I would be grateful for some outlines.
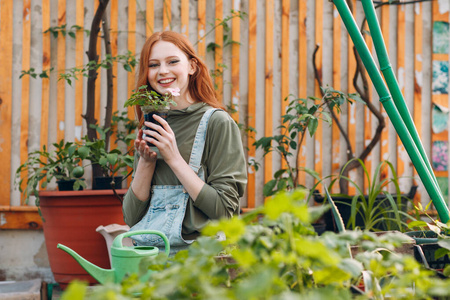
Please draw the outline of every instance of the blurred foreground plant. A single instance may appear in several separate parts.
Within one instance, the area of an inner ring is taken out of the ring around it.
[[[310,224],[322,214],[326,207],[308,207],[305,199],[306,191],[296,190],[290,193],[278,194],[267,201],[265,205],[242,217],[213,222],[204,229],[203,234],[188,250],[182,251],[169,260],[161,253],[156,259],[148,259],[142,265],[143,271],[149,268],[156,270],[148,282],[139,282],[139,274],[132,274],[120,284],[111,284],[97,287],[86,291],[80,283],[71,285],[65,294],[68,300],[85,291],[88,299],[290,299],[383,299],[388,296],[392,299],[429,299],[433,296],[450,295],[450,280],[435,278],[433,272],[425,270],[417,263],[413,257],[395,253],[395,248],[408,240],[405,235],[392,233],[378,237],[373,232],[347,231],[339,234],[328,232],[318,237]],[[359,246],[358,254],[351,258],[349,253],[349,246]],[[360,282],[364,282],[365,292],[352,293]],[[228,238],[224,241],[218,241],[215,236],[222,231]],[[217,256],[220,252],[228,255]]]

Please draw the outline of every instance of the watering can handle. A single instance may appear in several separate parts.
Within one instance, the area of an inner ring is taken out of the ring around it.
[[[113,242],[113,246],[119,248],[119,247],[123,247],[122,240],[123,238],[128,237],[135,235],[150,234],[154,234],[159,236],[163,239],[165,246],[165,252],[168,256],[169,255],[170,249],[170,245],[168,240],[166,236],[163,232],[155,230],[139,230],[135,231],[129,231],[121,234],[116,237]]]

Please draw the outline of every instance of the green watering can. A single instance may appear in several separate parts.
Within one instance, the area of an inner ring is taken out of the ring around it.
[[[148,234],[154,234],[160,236],[163,240],[165,244],[165,253],[169,256],[170,248],[169,241],[164,233],[154,230],[141,230],[137,231],[132,231],[120,234],[114,240],[111,249],[111,265],[112,269],[104,269],[97,266],[88,261],[71,249],[58,243],[57,248],[63,250],[69,254],[95,279],[102,284],[110,282],[120,283],[126,274],[138,273],[141,260],[147,257],[156,257],[159,252],[158,248],[151,246],[139,246],[131,247],[123,246],[122,242],[123,238],[135,235]],[[150,270],[146,275],[140,278],[143,281],[147,280],[152,272]]]

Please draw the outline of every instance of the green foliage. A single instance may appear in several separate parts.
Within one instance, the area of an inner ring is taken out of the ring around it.
[[[84,181],[80,176],[84,173],[81,169],[82,156],[79,151],[79,145],[71,142],[65,142],[62,140],[58,143],[53,144],[54,150],[51,151],[44,145],[42,150],[29,153],[27,160],[16,170],[15,177],[15,184],[23,194],[26,203],[28,203],[29,197],[32,195],[36,196],[36,205],[39,205],[39,187],[44,188],[53,180],[75,180],[73,188],[78,191],[81,187],[87,187]]]
[[[425,270],[410,256],[394,253],[394,249],[409,239],[401,233],[393,233],[378,236],[371,232],[351,231],[340,233],[327,232],[318,237],[310,224],[324,211],[324,207],[307,207],[305,190],[296,190],[290,193],[277,194],[267,201],[265,205],[242,217],[211,222],[203,231],[201,237],[187,250],[181,251],[168,260],[161,254],[155,259],[149,258],[141,266],[143,275],[147,269],[155,270],[147,282],[140,282],[138,274],[134,274],[123,280],[122,284],[109,284],[91,289],[77,290],[79,294],[86,293],[86,299],[291,299],[329,299],[333,297],[340,299],[429,299],[433,296],[450,295],[450,280],[434,277],[433,272]],[[350,293],[351,286],[364,281],[366,291],[359,295]],[[353,258],[349,253],[349,246],[358,246],[359,250]],[[215,238],[222,231],[228,238],[220,242]],[[229,253],[218,257],[218,253]],[[72,293],[74,289],[67,289]],[[74,298],[78,294],[71,294]],[[79,284],[74,285],[79,289]]]
[[[346,228],[353,229],[357,228],[356,220],[359,216],[363,222],[362,229],[373,231],[379,231],[381,227],[384,230],[396,230],[405,231],[408,226],[407,221],[417,220],[407,213],[408,204],[413,200],[401,196],[400,188],[398,182],[398,177],[394,167],[389,161],[384,161],[380,162],[371,177],[363,161],[358,159],[352,159],[342,168],[342,172],[338,175],[332,175],[325,178],[331,178],[331,182],[328,188],[329,191],[335,183],[343,179],[349,182],[356,190],[356,194],[353,196],[339,194],[331,195],[331,198],[336,197],[349,198],[348,202],[333,199],[335,203],[348,206],[351,212]],[[349,178],[343,175],[346,166],[355,160],[358,161],[362,168],[367,182],[367,194],[365,189]],[[389,168],[392,174],[392,178],[379,179],[384,168]],[[389,183],[395,186],[397,193],[396,200],[386,189]],[[321,183],[321,179],[315,186]]]
[[[57,38],[59,33],[61,33],[64,37],[67,35],[75,39],[76,37],[76,32],[81,31],[83,31],[88,37],[90,33],[90,31],[78,25],[72,25],[69,30],[68,28],[67,30],[67,24],[63,24],[60,26],[56,26],[50,27],[42,33],[48,33],[52,34],[54,38]]]
[[[355,94],[347,95],[330,87],[322,88],[324,95],[322,99],[314,97],[300,98],[290,101],[287,107],[286,114],[281,117],[280,134],[273,136],[262,137],[255,142],[256,149],[261,148],[264,152],[264,156],[272,152],[278,153],[281,157],[284,165],[286,166],[274,173],[274,179],[265,184],[263,192],[264,196],[270,196],[280,191],[295,189],[298,185],[298,173],[302,171],[312,176],[318,180],[320,179],[315,171],[298,166],[298,154],[307,132],[312,138],[318,127],[319,119],[331,125],[332,120],[327,110],[335,110],[340,113],[340,106],[352,100],[360,101],[359,97]],[[294,167],[290,162],[293,158],[295,152],[297,152]],[[253,161],[253,166],[258,170],[258,164]],[[284,100],[288,101],[289,97]]]
[[[120,63],[126,71],[131,72],[133,68],[137,65],[137,61],[135,55],[133,55],[131,51],[128,51],[127,54],[117,55],[116,56],[106,55],[104,59],[99,62],[94,61],[90,61],[85,65],[77,67],[66,69],[59,73],[58,80],[65,80],[70,86],[74,80],[78,80],[79,76],[89,77],[89,70],[97,70],[101,68],[108,69],[112,66],[114,62]],[[49,78],[49,74],[54,71],[54,67],[47,70],[44,70],[40,73],[36,73],[35,67],[28,70],[22,70],[19,78],[28,75],[34,78],[40,77],[41,78]]]
[[[133,92],[129,99],[125,102],[124,107],[139,105],[143,111],[149,112],[153,111],[157,111],[163,109],[169,109],[170,105],[176,106],[176,102],[172,99],[172,95],[169,93],[162,95],[153,90],[149,90],[148,85],[141,85],[137,90],[133,90]]]
[[[112,177],[116,176],[117,172],[121,169],[125,167],[133,167],[134,157],[129,154],[128,152],[124,154],[118,148],[110,150],[106,149],[105,142],[104,140],[100,139],[93,141],[89,141],[87,137],[83,138],[84,143],[78,150],[78,152],[82,158],[91,161],[92,164],[98,164],[102,169],[104,176],[108,177]],[[127,170],[123,171],[123,175],[127,175]]]

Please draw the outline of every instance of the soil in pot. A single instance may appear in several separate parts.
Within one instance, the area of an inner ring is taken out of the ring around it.
[[[112,182],[114,178],[115,189],[122,189],[122,186],[123,176],[117,176],[115,177],[98,177],[94,178],[93,185],[93,190],[105,190],[112,189]]]
[[[153,112],[146,113],[144,114],[144,118],[146,122],[150,122],[157,125],[162,126],[159,122],[154,119],[153,115],[157,115],[161,117],[166,120],[168,115],[168,111],[160,111],[162,112],[157,111],[153,111]],[[149,147],[155,147],[154,145],[148,142],[147,143]],[[145,125],[145,129],[154,131],[154,130],[146,126]]]
[[[73,186],[76,180],[74,179],[70,179],[72,180],[58,180],[57,183],[59,192],[60,191],[74,191]],[[80,186],[79,190],[83,190],[83,188],[84,187]]]

